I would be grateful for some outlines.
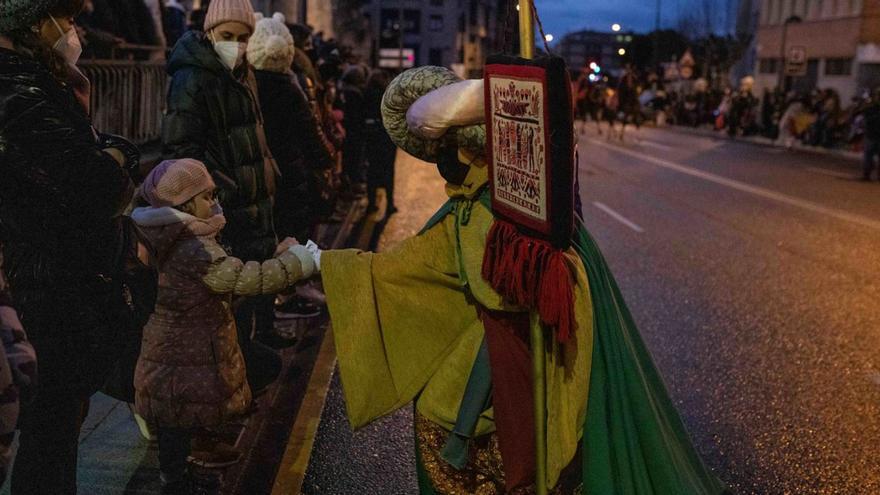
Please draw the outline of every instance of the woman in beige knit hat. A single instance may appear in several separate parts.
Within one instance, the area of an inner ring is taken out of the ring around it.
[[[204,22],[204,32],[190,31],[179,40],[169,58],[168,71],[172,79],[163,124],[163,156],[169,159],[192,158],[204,163],[217,185],[217,197],[226,214],[227,224],[222,233],[222,241],[237,258],[264,261],[272,257],[276,244],[272,207],[277,178],[277,168],[266,141],[251,68],[244,58],[246,48],[255,26],[254,13],[249,0],[212,0]],[[271,349],[251,340],[253,321],[257,322],[256,335],[270,335],[273,325],[273,297],[245,297],[237,304],[236,317],[239,333],[239,341],[245,360],[249,383],[256,392],[262,390],[278,376],[281,364],[280,357]]]

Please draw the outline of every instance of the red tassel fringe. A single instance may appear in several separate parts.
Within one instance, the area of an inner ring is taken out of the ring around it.
[[[489,231],[482,268],[482,277],[510,303],[537,310],[542,323],[555,331],[557,341],[566,343],[575,329],[573,291],[574,280],[562,252],[552,247],[549,243],[522,235],[508,222],[496,220]]]

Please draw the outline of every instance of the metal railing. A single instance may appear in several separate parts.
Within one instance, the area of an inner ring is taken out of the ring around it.
[[[93,124],[98,131],[121,135],[140,145],[161,139],[162,116],[165,106],[165,96],[168,83],[164,61],[102,60],[90,60],[80,62],[79,67],[91,82],[91,116]]]

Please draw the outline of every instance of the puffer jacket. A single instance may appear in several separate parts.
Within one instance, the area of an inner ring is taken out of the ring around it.
[[[272,211],[276,168],[263,136],[262,121],[254,90],[253,75],[248,67],[239,68],[233,73],[222,64],[211,44],[201,32],[189,31],[178,41],[170,57],[167,70],[172,79],[167,99],[167,109],[163,121],[163,154],[167,159],[193,158],[204,162],[218,186],[218,197],[229,223],[223,233],[223,243],[231,249],[233,255],[251,259],[266,259],[271,255],[276,243]]]
[[[311,108],[307,97],[293,75],[261,70],[256,70],[255,75],[258,86],[261,112],[264,117],[268,145],[281,170],[285,182],[290,174],[293,181],[304,180],[306,171],[326,170],[333,165],[333,147],[326,138]]]
[[[132,216],[148,245],[151,257],[159,272],[158,295],[155,309],[144,329],[141,352],[135,372],[135,409],[152,425],[169,428],[186,428],[215,426],[244,413],[251,399],[242,356],[237,341],[235,322],[231,309],[232,295],[252,296],[280,292],[315,271],[314,261],[306,255],[297,256],[290,250],[262,263],[242,261],[226,254],[215,239],[226,222],[222,214],[203,220],[170,208],[147,208],[135,208]]]
[[[265,130],[269,147],[278,164],[281,174],[275,199],[275,225],[279,235],[307,236],[304,230],[318,214],[316,210],[320,200],[320,192],[317,177],[334,164],[331,145],[324,135],[321,125],[317,122],[307,97],[292,74],[255,70],[261,110],[265,120]]]
[[[90,393],[97,389],[113,362],[120,326],[117,317],[125,313],[125,302],[119,278],[121,267],[122,226],[119,216],[130,200],[133,186],[126,171],[109,155],[101,151],[88,117],[68,86],[60,84],[46,68],[31,57],[10,50],[0,49],[0,216],[4,237],[3,250],[4,268],[22,320],[44,365],[41,372],[44,389],[58,387]]]

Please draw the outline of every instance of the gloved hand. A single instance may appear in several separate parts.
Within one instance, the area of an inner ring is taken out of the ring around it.
[[[322,251],[317,244],[310,240],[309,240],[305,246],[307,250],[311,253],[313,258],[315,262],[317,272],[320,272],[321,268],[321,257]]]
[[[98,144],[102,149],[109,148],[114,148],[120,151],[123,155],[125,159],[123,166],[128,172],[134,182],[138,185],[143,179],[140,173],[140,161],[141,153],[137,146],[125,138],[117,135],[102,133],[98,135]]]
[[[317,273],[320,273],[320,264],[321,250],[311,239],[305,246],[298,244],[290,246],[287,250],[295,255],[300,261],[303,271],[303,278],[306,279]]]

